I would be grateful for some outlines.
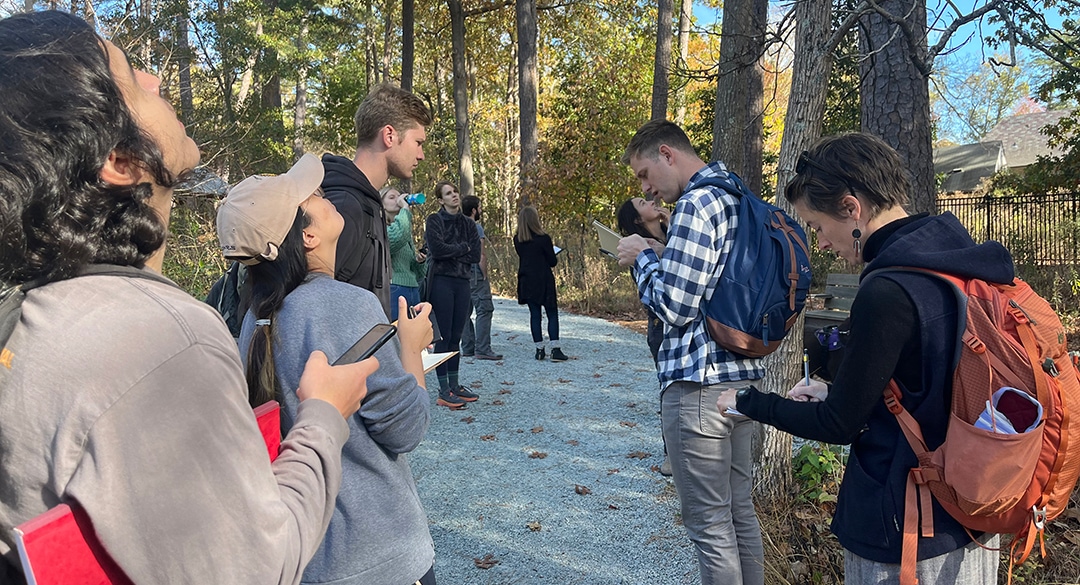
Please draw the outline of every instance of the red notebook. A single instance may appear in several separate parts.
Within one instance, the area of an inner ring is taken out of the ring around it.
[[[96,537],[89,519],[83,510],[76,505],[61,504],[13,529],[24,573],[29,585],[130,585],[130,581],[106,553]],[[258,425],[265,441],[271,462],[277,457],[281,441],[280,428],[280,406],[275,400],[254,409]]]

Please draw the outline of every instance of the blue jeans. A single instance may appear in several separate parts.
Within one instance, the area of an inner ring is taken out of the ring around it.
[[[722,416],[716,406],[717,397],[723,389],[748,385],[751,380],[707,386],[681,381],[670,384],[663,392],[661,398],[662,427],[676,489],[680,499],[683,522],[697,553],[702,585],[764,585],[764,558],[760,527],[752,500],[752,476],[751,443],[753,432],[753,421],[744,417],[732,418]]]
[[[390,320],[395,322],[398,318],[398,297],[403,296],[407,299],[408,306],[412,307],[420,303],[420,296],[419,287],[410,287],[393,284],[391,284],[390,291],[391,296],[390,301],[391,311]]]
[[[558,346],[555,342],[559,341],[559,325],[557,305],[553,302],[545,306],[543,306],[537,303],[529,302],[531,335],[534,343],[539,344],[543,342],[541,308],[546,312],[548,319],[548,336],[554,348]]]

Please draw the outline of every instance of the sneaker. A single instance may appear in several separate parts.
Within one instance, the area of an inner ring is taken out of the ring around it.
[[[470,358],[475,356],[473,355],[475,354],[471,353],[460,352],[460,356],[463,357]]]
[[[560,348],[556,347],[552,349],[551,356],[551,361],[558,362],[567,361],[569,358],[562,352]]]
[[[476,358],[480,360],[496,361],[504,359],[502,354],[476,354]]]
[[[462,386],[458,385],[455,389],[451,391],[451,395],[465,402],[475,402],[480,397],[476,394],[471,392]]]
[[[437,406],[445,406],[452,410],[458,410],[466,408],[466,402],[452,392],[440,392],[436,402]]]
[[[538,360],[543,360],[546,358],[545,349],[539,347],[536,351],[535,355],[535,359]]]

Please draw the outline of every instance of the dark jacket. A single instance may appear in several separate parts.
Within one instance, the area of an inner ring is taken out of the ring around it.
[[[824,403],[798,403],[774,394],[751,393],[739,399],[737,409],[753,418],[800,436],[831,443],[852,445],[831,527],[843,547],[861,557],[883,563],[899,563],[901,558],[906,476],[918,463],[894,417],[886,408],[881,395],[889,379],[896,379],[903,390],[902,403],[920,424],[929,449],[933,450],[943,442],[949,415],[953,371],[956,364],[958,309],[954,293],[943,283],[931,277],[914,274],[888,273],[866,278],[873,270],[896,266],[921,267],[999,283],[1010,282],[1014,275],[1010,254],[996,241],[977,245],[954,216],[947,213],[938,217],[917,216],[894,221],[875,232],[865,243],[863,280],[851,310],[851,330],[845,349],[846,354]],[[942,555],[971,543],[969,535],[934,501],[934,538],[919,538],[919,560]]]
[[[332,202],[344,219],[344,228],[338,241],[335,274],[337,280],[346,282],[373,292],[379,300],[388,316],[390,312],[390,273],[389,248],[385,217],[379,193],[350,159],[325,153],[322,159],[325,175],[321,186],[327,199]]]
[[[519,265],[517,281],[517,296],[519,304],[533,303],[551,307],[557,307],[555,282],[552,268],[558,264],[551,237],[543,233],[541,235],[534,235],[530,241],[520,242],[515,234],[514,241],[515,250],[519,258]]]
[[[429,270],[435,276],[444,276],[467,279],[472,279],[472,265],[480,262],[481,246],[476,223],[470,218],[461,213],[451,214],[441,209],[436,213],[428,216],[425,229],[425,235],[430,261]]]

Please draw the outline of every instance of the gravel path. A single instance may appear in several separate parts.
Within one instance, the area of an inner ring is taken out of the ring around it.
[[[560,313],[562,345],[571,360],[561,363],[534,360],[527,308],[510,299],[496,298],[491,345],[506,358],[498,362],[462,358],[460,381],[482,397],[463,411],[435,407],[426,440],[409,457],[428,516],[436,552],[436,574],[441,585],[557,583],[561,585],[656,584],[697,584],[698,572],[691,545],[679,520],[678,501],[671,481],[656,473],[663,454],[659,422],[659,396],[654,367],[642,335],[600,319]],[[437,382],[433,371],[426,380],[434,401]]]

